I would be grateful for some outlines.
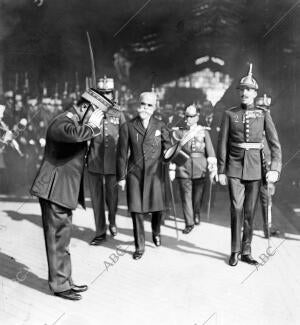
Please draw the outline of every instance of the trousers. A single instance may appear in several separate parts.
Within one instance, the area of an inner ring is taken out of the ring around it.
[[[143,252],[144,252],[145,248],[145,241],[144,220],[144,215],[147,213],[139,213],[131,212],[131,215],[133,223],[133,228],[135,245],[136,251]],[[152,216],[151,221],[152,233],[155,237],[156,236],[160,234],[160,229],[162,218],[162,211],[151,212]]]
[[[185,220],[186,226],[190,226],[194,225],[194,219],[197,215],[200,221],[200,213],[202,196],[205,180],[205,178],[192,179],[186,178],[177,178],[178,183],[182,202],[183,215]]]
[[[111,226],[115,226],[116,222],[116,216],[118,200],[118,188],[116,179],[116,175],[111,174],[109,175],[105,175],[94,173],[89,172],[89,184],[93,209],[94,213],[96,232],[96,236],[104,235],[106,231],[105,202],[108,208],[108,219]]]
[[[71,237],[72,223],[72,210],[40,198],[39,200],[42,213],[43,226],[46,250],[48,266],[48,282],[50,289],[54,292],[60,292],[68,290],[73,286],[73,283],[71,275],[71,261],[69,247]]]
[[[253,233],[253,224],[257,205],[257,201],[261,183],[261,180],[256,180],[250,181],[246,180],[242,180],[238,178],[228,177],[229,192],[230,198],[231,222],[231,252],[240,252],[244,255],[251,254],[251,245]],[[242,244],[241,241],[241,233],[242,221],[243,223],[243,229]]]

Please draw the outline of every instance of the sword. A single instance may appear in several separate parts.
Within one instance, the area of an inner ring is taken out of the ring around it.
[[[271,191],[269,185],[269,183],[267,183],[267,220],[268,224],[267,225],[269,234],[268,243],[268,247],[270,247],[271,228],[272,224],[272,198]]]
[[[211,203],[212,190],[212,186],[213,180],[210,179],[210,176],[209,178],[209,196],[207,208],[207,221],[210,221],[210,217]]]
[[[96,74],[95,63],[93,50],[89,33],[88,34],[88,30],[86,33],[87,34],[87,38],[88,42],[90,55],[91,60],[91,64],[92,80],[92,87],[96,88]]]
[[[174,198],[172,182],[170,178],[169,179],[169,183],[170,187],[171,197],[172,206],[174,214],[174,220],[176,232],[176,236],[178,242],[179,240],[179,235],[177,223],[177,218],[176,213],[175,202]]]

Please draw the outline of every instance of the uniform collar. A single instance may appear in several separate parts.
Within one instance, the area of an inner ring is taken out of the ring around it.
[[[243,104],[241,104],[242,109],[247,110],[251,110],[255,109],[255,107],[254,103],[249,105]]]

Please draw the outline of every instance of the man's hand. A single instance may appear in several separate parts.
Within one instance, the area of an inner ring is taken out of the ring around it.
[[[276,171],[268,171],[266,175],[266,179],[268,183],[274,183],[278,181],[279,177],[279,173]]]
[[[214,171],[211,171],[209,175],[211,182],[214,180],[217,182],[218,182],[218,178],[219,180],[218,175],[218,174],[216,170],[212,170]]]
[[[121,188],[122,191],[126,190],[125,189],[126,184],[126,180],[125,179],[120,181],[119,180],[118,184]]]
[[[98,109],[94,111],[91,115],[89,119],[88,124],[91,124],[99,128],[100,128],[101,124],[104,114],[102,110]]]
[[[227,177],[225,174],[219,174],[218,177],[219,179],[219,183],[224,186],[228,184]]]
[[[13,133],[11,131],[7,130],[4,136],[3,141],[5,143],[9,142],[13,140]]]

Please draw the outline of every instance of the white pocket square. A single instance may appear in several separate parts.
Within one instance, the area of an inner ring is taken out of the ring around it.
[[[161,134],[160,130],[156,130],[155,135],[156,137],[161,135]]]

